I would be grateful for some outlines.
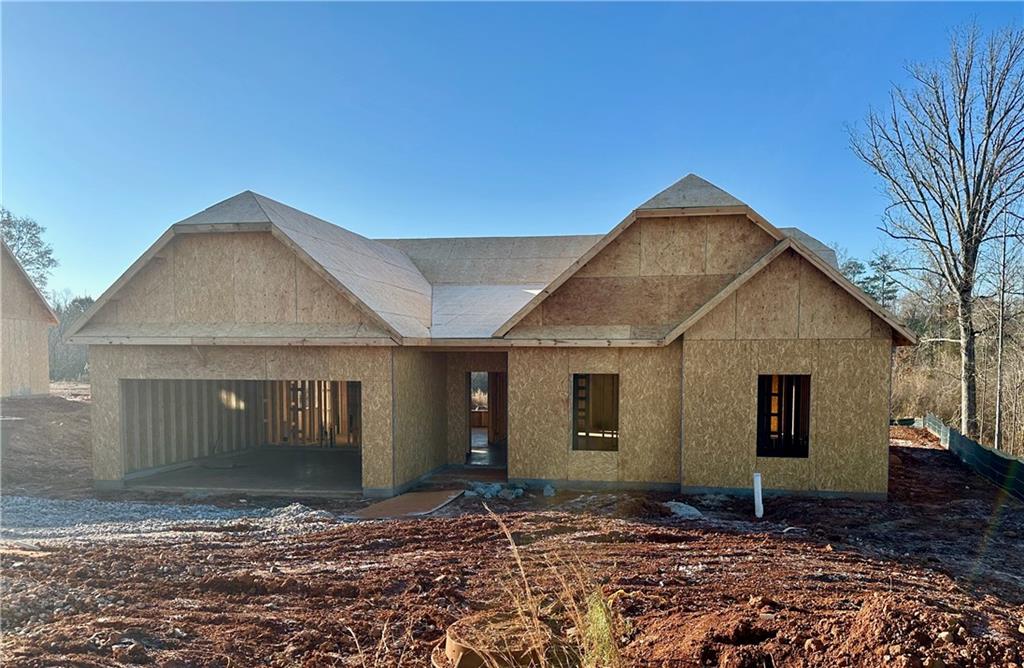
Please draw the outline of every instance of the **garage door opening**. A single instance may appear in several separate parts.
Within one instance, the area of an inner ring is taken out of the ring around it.
[[[126,479],[134,486],[165,489],[204,489],[212,491],[251,491],[287,494],[361,490],[362,394],[359,381],[329,380],[121,380]]]

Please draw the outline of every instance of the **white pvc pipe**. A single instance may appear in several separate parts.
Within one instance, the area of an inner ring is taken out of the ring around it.
[[[756,518],[763,518],[762,486],[761,473],[754,473],[753,476],[754,503],[755,507],[755,514]]]

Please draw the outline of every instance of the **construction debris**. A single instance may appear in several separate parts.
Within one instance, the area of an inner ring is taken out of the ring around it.
[[[703,513],[695,507],[685,503],[677,501],[669,501],[664,504],[672,511],[672,514],[676,517],[687,519],[700,519],[704,517]]]
[[[351,516],[360,519],[382,519],[400,517],[411,517],[427,515],[445,506],[458,497],[463,494],[463,490],[430,490],[432,491],[409,492],[375,503],[352,513]]]

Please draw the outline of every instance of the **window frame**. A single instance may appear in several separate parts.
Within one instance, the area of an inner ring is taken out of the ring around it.
[[[757,379],[757,411],[756,456],[762,458],[804,459],[809,458],[812,381],[810,374],[758,374]]]
[[[572,373],[570,380],[570,414],[571,450],[585,452],[618,452],[619,446],[621,410],[620,377],[618,373]],[[602,398],[600,409],[611,410],[611,415],[603,415],[595,426],[593,405],[594,397],[589,391],[606,383],[611,398]],[[604,379],[597,383],[593,382],[596,376]],[[586,406],[581,406],[581,400],[587,402]]]

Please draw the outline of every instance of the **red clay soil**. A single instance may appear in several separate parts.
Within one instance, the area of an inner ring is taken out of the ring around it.
[[[530,564],[553,556],[583,567],[627,625],[619,640],[626,666],[1015,666],[1024,659],[1024,511],[914,432],[914,445],[892,448],[890,502],[769,498],[765,521],[753,521],[746,501],[713,497],[686,498],[715,520],[695,522],[666,517],[653,496],[559,494],[554,500],[536,496],[494,504]],[[0,660],[5,666],[110,665],[133,662],[162,666],[423,666],[451,623],[476,611],[508,609],[512,558],[509,545],[479,499],[463,498],[446,508],[442,518],[343,524],[325,532],[264,543],[237,529],[155,541],[6,547],[3,552]],[[533,585],[543,591],[551,579],[539,575]]]

